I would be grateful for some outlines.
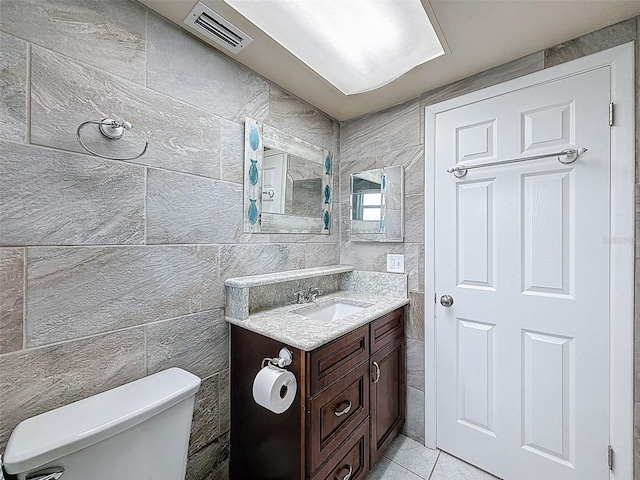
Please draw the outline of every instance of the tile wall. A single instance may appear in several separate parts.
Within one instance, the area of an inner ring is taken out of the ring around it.
[[[408,417],[405,429],[405,435],[424,442],[424,335],[423,312],[425,299],[423,278],[424,260],[424,108],[430,105],[593,53],[634,40],[640,41],[640,16],[611,26],[505,64],[425,93],[421,96],[379,112],[341,123],[340,137],[341,157],[340,175],[341,213],[341,263],[354,264],[357,269],[385,271],[387,253],[400,253],[405,255],[405,269],[408,274],[411,302],[411,315],[407,325],[408,405]],[[369,243],[351,242],[349,219],[349,175],[354,172],[391,165],[403,165],[405,169],[405,243]],[[636,403],[636,437],[640,440],[640,308],[636,300]],[[636,477],[640,479],[640,448],[636,448]],[[640,190],[637,196],[637,231],[640,232]],[[640,275],[636,274],[636,299],[640,297]],[[640,273],[640,256],[637,255],[636,271]],[[638,122],[640,126],[640,102],[637,102]],[[640,89],[640,74],[637,81]]]
[[[247,235],[242,232],[244,117],[248,115],[337,153],[339,125],[332,119],[224,55],[207,46],[132,0],[1,0],[0,5],[0,339],[0,453],[18,421],[175,365],[204,379],[196,403],[189,451],[188,480],[227,478],[229,411],[227,326],[224,321],[224,278],[334,264],[339,262],[339,222],[334,214],[333,235]],[[127,155],[140,150],[145,139],[151,144],[145,156],[130,162],[105,160],[86,154],[75,140],[75,130],[82,121],[108,117],[129,120],[135,127],[123,140],[109,144],[87,131],[92,148],[108,154]]]

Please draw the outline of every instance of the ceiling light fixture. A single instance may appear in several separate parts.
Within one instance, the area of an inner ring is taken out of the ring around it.
[[[444,50],[420,0],[223,0],[228,4],[346,95],[362,93],[382,87],[419,65],[444,54]]]

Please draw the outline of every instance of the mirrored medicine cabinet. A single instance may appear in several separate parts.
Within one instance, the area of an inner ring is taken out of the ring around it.
[[[402,242],[404,238],[404,168],[400,166],[393,166],[353,173],[350,177],[350,211],[351,241],[374,242]]]
[[[330,234],[331,230],[333,194],[333,152],[302,140],[294,136],[248,117],[245,122],[244,206],[244,231],[248,233],[297,233]]]

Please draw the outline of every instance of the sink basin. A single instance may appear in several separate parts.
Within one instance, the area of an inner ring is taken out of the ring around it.
[[[333,301],[333,302],[313,307],[305,308],[295,311],[299,314],[316,320],[324,320],[329,321],[343,318],[367,308],[367,306],[358,305],[341,301]]]

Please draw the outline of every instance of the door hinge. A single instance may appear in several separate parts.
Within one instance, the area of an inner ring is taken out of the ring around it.
[[[613,449],[610,444],[608,447],[608,464],[609,470],[613,471],[614,453]]]
[[[614,125],[614,103],[610,103],[609,106],[609,125],[612,126]]]

